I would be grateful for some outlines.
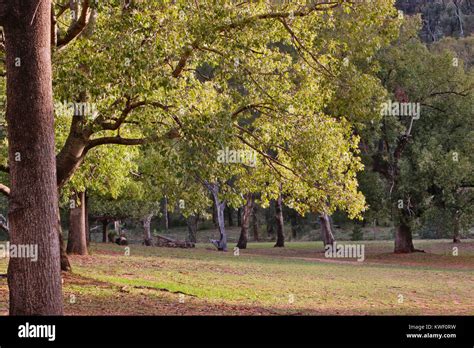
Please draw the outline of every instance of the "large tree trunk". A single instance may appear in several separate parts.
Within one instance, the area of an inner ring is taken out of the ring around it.
[[[275,210],[275,219],[276,225],[277,239],[276,243],[273,247],[284,247],[284,221],[283,217],[282,200],[282,196],[281,193],[276,201]]]
[[[329,215],[325,213],[320,214],[321,235],[324,244],[324,248],[327,245],[333,245],[335,241],[334,236],[332,232],[331,224]]]
[[[395,236],[395,248],[394,253],[411,253],[416,251],[413,244],[412,237],[412,233],[411,228],[408,223],[401,221],[396,231]]]
[[[240,249],[246,249],[248,238],[249,223],[252,211],[253,201],[252,195],[253,194],[249,193],[245,195],[246,200],[246,204],[244,206],[242,211],[241,224],[241,231],[237,246]]]
[[[10,258],[8,269],[9,303],[11,315],[63,315],[63,310],[57,213],[58,209],[58,195],[57,191],[52,90],[51,47],[51,1],[31,1],[1,1],[0,6],[0,22],[3,26],[6,37],[7,105],[6,115],[8,126],[9,158],[11,189],[8,215],[10,231],[10,242],[14,245],[27,245],[37,248],[37,261],[27,258]]]
[[[153,242],[151,234],[151,222],[153,215],[154,214],[150,214],[146,216],[145,216],[142,221],[143,222],[144,232],[144,245],[147,246],[152,246],[153,244]]]
[[[259,229],[258,222],[258,205],[254,202],[253,206],[252,215],[252,222],[253,240],[255,241],[259,241],[259,232],[258,227]]]
[[[75,197],[75,206],[70,209],[69,232],[67,246],[67,254],[88,255],[87,244],[86,222],[85,201],[85,193],[80,191]]]
[[[199,215],[190,215],[187,219],[188,234],[188,238],[190,242],[195,243],[197,242],[197,232],[199,219]]]

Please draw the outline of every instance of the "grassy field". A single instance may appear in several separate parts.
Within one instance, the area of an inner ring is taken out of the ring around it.
[[[424,248],[427,252],[408,255],[396,255],[392,253],[393,241],[364,241],[366,258],[364,262],[345,259],[325,259],[321,242],[289,242],[285,248],[273,248],[273,243],[252,243],[236,257],[232,251],[225,253],[215,251],[209,244],[198,244],[195,249],[174,249],[131,245],[127,257],[125,248],[117,245],[92,243],[89,256],[71,256],[73,274],[63,274],[65,312],[70,315],[303,315],[408,315],[474,315],[474,240],[466,240],[458,246],[460,255],[453,256],[453,244],[446,240],[415,241],[417,247]],[[8,290],[5,278],[0,280],[0,314],[6,315],[8,307]],[[0,258],[0,273],[6,273],[7,261]]]

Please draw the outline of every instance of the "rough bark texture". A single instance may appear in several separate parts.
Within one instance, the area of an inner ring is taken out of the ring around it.
[[[276,243],[273,247],[284,247],[284,221],[283,217],[282,200],[282,196],[281,193],[276,201],[275,208],[275,219],[276,225],[277,239]]]
[[[81,192],[74,196],[75,203],[75,207],[70,209],[69,230],[68,240],[67,245],[67,254],[88,255],[87,244],[86,221],[85,196],[85,192]]]
[[[151,234],[151,222],[153,215],[154,214],[150,214],[146,216],[145,216],[142,221],[144,230],[144,245],[147,246],[152,246],[153,244],[153,242]]]
[[[250,219],[252,211],[253,203],[253,199],[252,194],[247,194],[245,195],[246,203],[242,209],[241,226],[241,231],[237,246],[240,249],[246,249],[247,245],[248,237],[248,232],[250,223]]]
[[[198,227],[199,217],[198,215],[192,215],[187,218],[188,236],[188,240],[193,243],[196,243],[197,241],[197,231]]]
[[[58,210],[58,198],[57,193],[52,89],[51,52],[51,1],[21,1],[9,2],[9,8],[3,24],[6,37],[7,94],[7,107],[6,116],[8,124],[9,156],[11,188],[8,217],[10,226],[11,243],[18,245],[38,245],[38,261],[34,262],[28,258],[11,258],[8,267],[9,302],[11,315],[62,315],[63,311],[57,214]]]
[[[333,245],[335,240],[332,231],[331,225],[330,218],[328,214],[324,213],[320,215],[321,233],[322,241],[323,239],[324,246],[329,245]]]

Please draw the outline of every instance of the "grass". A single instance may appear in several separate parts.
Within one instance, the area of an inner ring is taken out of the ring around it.
[[[453,256],[453,244],[446,240],[416,241],[416,247],[423,248],[428,252],[405,255],[392,254],[393,241],[364,241],[366,257],[365,262],[343,259],[325,259],[321,242],[291,242],[284,248],[273,248],[273,243],[252,243],[236,257],[232,251],[225,253],[215,251],[209,244],[198,244],[195,249],[175,249],[130,245],[130,256],[125,255],[125,248],[111,244],[91,243],[90,256],[71,256],[74,273],[63,275],[66,314],[75,315],[284,315],[393,315],[474,315],[474,240],[465,241],[459,245],[459,256]],[[6,279],[0,281],[0,313],[7,314],[8,298]],[[0,271],[5,272],[7,263],[4,258],[0,263]]]

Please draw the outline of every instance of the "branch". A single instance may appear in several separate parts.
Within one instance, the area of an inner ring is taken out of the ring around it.
[[[82,5],[81,13],[78,19],[71,24],[66,33],[64,37],[57,39],[57,47],[62,48],[68,44],[82,33],[85,28],[89,22],[91,17],[92,11],[90,11],[90,7],[89,0],[83,0]]]
[[[98,146],[103,145],[112,144],[132,146],[142,145],[151,139],[141,138],[132,139],[128,138],[123,138],[119,136],[114,136],[116,137],[104,137],[90,140],[87,146],[85,147],[84,154],[88,152],[91,149]]]

